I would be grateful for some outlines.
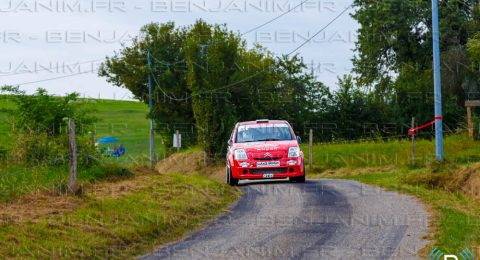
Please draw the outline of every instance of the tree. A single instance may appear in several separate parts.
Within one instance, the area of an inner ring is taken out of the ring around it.
[[[384,100],[386,106],[393,109],[394,117],[400,125],[410,124],[410,117],[414,116],[421,122],[431,121],[433,117],[433,102],[432,57],[431,16],[431,6],[429,1],[415,0],[384,0],[380,1],[356,0],[354,4],[356,11],[352,16],[361,26],[358,32],[358,40],[356,44],[356,54],[353,60],[356,79],[358,85],[372,91],[377,101]],[[471,31],[476,31],[480,29],[478,21],[479,5],[479,0],[450,0],[439,2],[441,54],[442,66],[442,84],[444,101],[445,121],[449,125],[457,126],[463,114],[461,110],[466,96],[466,85],[472,78],[466,50],[466,45]]]
[[[108,57],[100,67],[99,75],[106,78],[113,85],[125,88],[131,91],[137,99],[147,104],[149,103],[147,76],[150,72],[153,78],[153,109],[149,117],[153,118],[163,138],[163,142],[169,147],[172,143],[172,135],[175,127],[193,127],[194,121],[191,104],[186,98],[192,93],[187,86],[186,75],[187,68],[185,63],[184,46],[187,34],[186,28],[176,28],[173,22],[163,24],[153,23],[141,27],[141,37],[133,39],[131,46],[125,47],[112,57]],[[147,64],[147,55],[150,49],[152,66],[149,71]],[[196,136],[187,139],[184,132],[184,144],[188,145],[190,139],[194,140]]]
[[[227,86],[233,82],[232,76],[237,69],[236,65],[239,60],[239,49],[243,47],[244,42],[237,36],[227,30],[226,27],[218,25],[212,26],[199,19],[192,27],[185,45],[185,53],[188,70],[188,80],[187,84],[192,94],[192,107],[197,126],[199,127],[198,138],[199,143],[204,145],[205,150],[210,157],[223,154],[226,148],[225,142],[229,137],[229,131],[234,125],[236,120],[235,109],[230,99],[230,91]]]
[[[85,102],[83,102],[79,99],[80,95],[77,93],[68,94],[64,97],[57,97],[49,95],[45,89],[40,88],[32,95],[28,95],[17,87],[3,86],[0,90],[1,92],[10,94],[12,99],[16,107],[7,111],[12,117],[16,131],[23,132],[29,132],[35,134],[46,134],[52,137],[58,136],[64,134],[65,130],[65,119],[70,118],[75,120],[78,127],[77,132],[81,133],[85,133],[91,130],[93,123],[97,121],[96,117],[92,115],[93,109],[87,107]]]
[[[225,25],[211,25],[201,20],[190,26],[176,28],[173,23],[147,25],[142,28],[143,38],[135,39],[132,45],[121,50],[117,56],[107,59],[99,74],[114,84],[131,90],[138,99],[148,104],[147,76],[150,72],[157,85],[154,91],[154,110],[150,116],[154,118],[157,125],[183,123],[194,124],[196,128],[196,138],[199,145],[204,146],[209,158],[220,158],[226,151],[226,141],[235,122],[265,118],[285,119],[291,121],[299,134],[304,131],[305,122],[315,120],[315,114],[322,110],[316,98],[328,92],[323,84],[314,80],[313,76],[305,72],[306,66],[299,57],[276,57],[258,44],[250,49],[239,34],[228,30]],[[154,58],[152,68],[148,69],[145,58],[149,48]],[[164,144],[169,145],[173,128],[164,132]]]
[[[477,32],[472,38],[468,40],[467,44],[467,48],[469,56],[473,64],[472,65],[472,69],[476,71],[480,71],[480,32]]]

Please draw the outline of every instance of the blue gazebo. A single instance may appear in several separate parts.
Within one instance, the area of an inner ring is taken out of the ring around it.
[[[100,144],[115,143],[119,142],[119,140],[111,136],[106,136],[108,137],[105,137],[99,140],[98,143]]]

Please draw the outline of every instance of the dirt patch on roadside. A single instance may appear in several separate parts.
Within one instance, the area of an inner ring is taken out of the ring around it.
[[[0,204],[0,224],[12,224],[21,223],[29,221],[33,221],[34,222],[47,215],[60,215],[66,212],[72,211],[85,204],[85,200],[79,197],[74,196],[62,195],[58,193],[50,191],[38,191],[23,196],[11,202],[3,204]]]
[[[181,173],[190,173],[201,170],[202,166],[203,158],[203,152],[192,152],[190,153],[180,153],[174,154],[166,158],[158,163],[155,168],[160,173],[168,173],[172,172]]]
[[[320,173],[315,173],[315,170],[312,174],[313,176],[318,177],[323,177],[327,178],[336,177],[348,177],[360,175],[364,174],[379,173],[385,174],[386,173],[394,172],[397,169],[394,167],[388,166],[386,167],[369,167],[352,169],[350,168],[343,168],[331,170],[326,170]],[[309,174],[310,170],[306,168],[307,178]]]
[[[219,181],[225,180],[225,166],[221,165],[215,165],[203,166],[203,152],[191,152],[189,153],[180,153],[174,154],[159,162],[155,167],[158,172],[162,174],[173,173],[192,174],[199,173],[210,177]]]
[[[113,198],[119,197],[144,188],[152,184],[152,179],[149,175],[158,173],[145,169],[137,169],[132,177],[98,182],[93,184],[83,185],[81,188],[83,195],[75,196],[64,194],[54,190],[39,191],[30,193],[22,196],[17,199],[7,203],[0,204],[0,225],[5,224],[16,224],[28,222],[36,222],[46,216],[50,216],[61,215],[65,213],[71,212],[87,204],[92,196],[96,198],[104,198],[108,197]]]
[[[215,166],[207,168],[209,169],[207,171],[203,173],[218,181],[225,181],[226,179],[226,177],[225,166]]]
[[[157,172],[146,168],[136,168],[132,177],[121,177],[84,185],[79,189],[82,195],[77,196],[67,195],[55,190],[42,190],[26,194],[8,203],[0,203],[0,225],[7,224],[18,224],[28,222],[36,222],[47,216],[60,216],[64,214],[75,210],[88,204],[92,199],[107,198],[117,198],[146,188],[152,185],[152,174],[165,173],[172,173],[195,174],[199,173],[220,181],[224,181],[224,172],[225,170],[223,166],[203,166],[203,152],[194,152],[190,153],[185,153],[175,154],[158,163],[156,167]]]
[[[461,192],[474,199],[480,199],[480,163],[476,163],[468,166],[462,167],[449,163],[440,164],[435,162],[434,164],[430,165],[428,170],[419,174],[407,176],[404,180],[405,183],[417,185],[419,184],[442,189],[454,193]]]
[[[466,173],[465,173],[467,176],[462,188],[462,191],[468,195],[474,198],[480,199],[480,163],[479,163],[469,166],[465,169]]]
[[[131,178],[125,179],[125,178],[118,180],[114,182],[101,182],[90,185],[85,188],[85,195],[93,195],[96,197],[107,197],[114,198],[122,196],[132,192],[140,190],[147,187],[151,185],[152,179],[149,175],[158,173],[149,170],[148,174],[143,172],[142,173],[138,172]]]

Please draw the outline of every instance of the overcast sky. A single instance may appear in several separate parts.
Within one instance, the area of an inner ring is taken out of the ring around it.
[[[114,99],[130,99],[131,95],[128,90],[114,87],[101,78],[97,77],[96,70],[104,57],[113,55],[114,51],[120,49],[122,43],[128,45],[131,38],[137,35],[141,26],[147,23],[173,21],[178,25],[188,25],[201,18],[210,23],[227,24],[229,29],[240,32],[244,32],[269,20],[298,5],[303,0],[0,0],[0,85],[13,85],[54,78],[60,78],[55,80],[20,85],[30,93],[40,87],[47,89],[51,94],[61,95],[75,91],[87,97]],[[309,0],[300,7],[268,25],[244,36],[250,45],[257,42],[278,55],[289,53],[320,29],[351,4],[352,0]],[[349,73],[358,24],[350,17],[351,9],[309,43],[299,50],[300,55],[315,73],[318,79],[332,88],[336,87],[337,76]],[[83,74],[71,77],[66,76],[79,73]]]

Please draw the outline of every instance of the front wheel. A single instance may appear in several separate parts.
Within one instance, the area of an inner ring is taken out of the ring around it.
[[[289,180],[292,181],[299,183],[305,183],[306,178],[305,177],[305,167],[303,164],[303,174],[302,176],[294,177],[290,177]]]
[[[239,180],[233,177],[232,174],[232,173],[229,167],[226,167],[226,176],[227,184],[231,185],[229,186],[234,186],[238,185],[238,182]]]

